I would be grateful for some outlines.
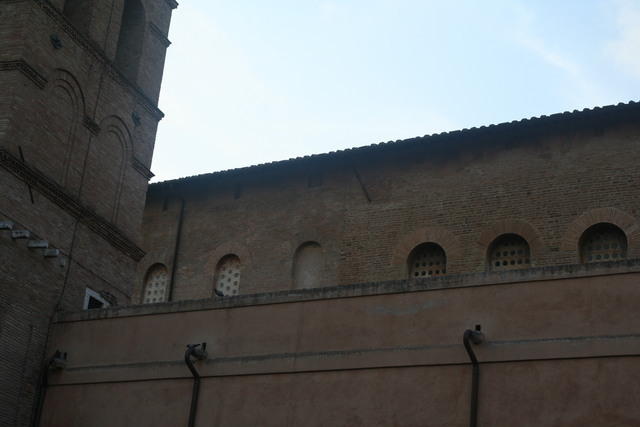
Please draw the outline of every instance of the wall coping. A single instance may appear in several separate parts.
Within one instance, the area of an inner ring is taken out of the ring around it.
[[[621,261],[541,267],[519,270],[495,272],[469,273],[440,276],[424,279],[395,280],[352,284],[310,289],[290,290],[242,295],[230,297],[179,301],[156,304],[136,305],[69,312],[58,312],[54,317],[53,323],[61,323],[141,316],[170,314],[184,312],[238,308],[243,307],[330,299],[349,298],[415,292],[505,285],[521,283],[634,273],[640,272],[640,259],[631,259]]]

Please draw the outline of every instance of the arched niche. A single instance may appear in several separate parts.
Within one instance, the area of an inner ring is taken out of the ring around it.
[[[136,82],[138,73],[139,63],[142,52],[145,29],[145,12],[140,0],[125,0],[116,50],[115,64],[120,71],[129,79],[133,82]]]
[[[294,255],[293,270],[293,278],[294,288],[299,289],[304,289],[320,287],[323,283],[324,265],[324,256],[322,248],[320,244],[314,241],[306,242],[299,246]]]

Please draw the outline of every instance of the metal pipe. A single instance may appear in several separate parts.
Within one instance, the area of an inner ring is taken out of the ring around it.
[[[188,427],[193,427],[195,423],[198,402],[200,383],[200,375],[193,364],[192,357],[198,360],[206,359],[207,355],[206,348],[206,342],[201,344],[188,344],[185,354],[185,362],[194,379],[192,390],[192,395],[189,414]]]
[[[39,383],[35,406],[35,414],[33,418],[32,425],[34,427],[38,427],[40,424],[44,403],[48,386],[48,371],[64,369],[66,366],[67,358],[67,354],[57,350],[56,351],[53,356],[46,360],[42,368]]]
[[[463,343],[472,364],[472,383],[471,390],[470,413],[470,418],[469,427],[477,427],[478,394],[479,388],[479,378],[480,372],[479,363],[471,345],[472,343],[477,345],[483,342],[484,337],[480,330],[481,329],[480,325],[476,325],[476,330],[466,329],[463,335]]]

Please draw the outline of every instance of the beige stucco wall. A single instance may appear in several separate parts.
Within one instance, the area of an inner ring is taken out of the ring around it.
[[[440,426],[468,426],[470,368],[466,366],[445,366],[433,367],[417,366],[398,368],[299,373],[294,375],[266,375],[208,378],[203,381],[196,426]],[[606,358],[483,365],[479,406],[479,425],[496,427],[585,426],[637,426],[640,421],[638,398],[640,388],[633,373],[638,371],[640,359],[636,358]],[[161,380],[152,382],[108,383],[53,388],[49,396],[45,426],[186,426],[191,385],[187,380]],[[57,406],[58,410],[52,411],[50,406]]]
[[[203,377],[197,426],[341,426],[402,425],[465,426],[468,422],[471,369],[461,341],[464,330],[480,323],[488,341],[475,349],[481,364],[480,403],[480,425],[502,426],[583,425],[588,419],[594,425],[636,426],[640,423],[639,384],[632,377],[640,365],[639,261],[583,266],[570,266],[495,274],[480,274],[410,282],[392,282],[235,297],[220,301],[195,301],[68,314],[58,319],[52,331],[50,353],[57,348],[70,354],[67,369],[51,373],[42,426],[186,426],[192,381],[183,360],[186,343],[208,342],[209,359],[195,364]]]

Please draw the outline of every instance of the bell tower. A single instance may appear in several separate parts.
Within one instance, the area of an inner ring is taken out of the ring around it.
[[[129,304],[137,262],[145,255],[140,246],[140,229],[148,180],[153,176],[150,169],[157,126],[163,115],[157,105],[166,50],[170,43],[167,37],[172,11],[178,6],[174,0],[0,0],[0,188],[0,425],[28,426],[37,416],[41,373],[49,355],[44,354],[50,322],[58,311]]]

